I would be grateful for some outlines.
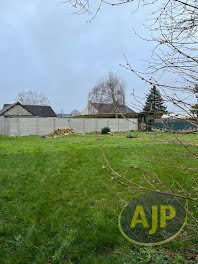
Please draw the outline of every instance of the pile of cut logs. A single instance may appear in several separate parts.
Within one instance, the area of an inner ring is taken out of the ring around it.
[[[47,137],[55,137],[53,138],[59,137],[63,137],[69,135],[78,135],[78,133],[76,133],[73,129],[67,128],[65,129],[58,129],[54,131],[55,132],[49,134]]]

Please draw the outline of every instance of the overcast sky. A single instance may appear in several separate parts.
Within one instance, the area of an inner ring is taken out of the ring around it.
[[[118,65],[125,62],[123,55],[125,54],[134,67],[140,70],[146,69],[146,63],[143,61],[150,55],[151,46],[134,35],[132,28],[133,26],[143,35],[147,34],[142,25],[144,21],[145,15],[143,11],[131,15],[133,8],[132,4],[117,8],[105,7],[91,23],[86,23],[87,16],[67,15],[72,12],[68,5],[62,4],[56,0],[0,0],[0,88],[1,92],[0,101],[0,109],[4,103],[12,103],[16,101],[18,92],[24,90],[36,90],[45,94],[56,112],[70,113],[75,108],[81,111],[86,106],[88,93],[97,81],[107,74],[108,71],[113,71],[119,75],[127,84],[127,101],[129,105],[131,101],[130,96],[131,89],[136,89],[137,94],[144,95],[148,91],[148,87],[131,73]]]

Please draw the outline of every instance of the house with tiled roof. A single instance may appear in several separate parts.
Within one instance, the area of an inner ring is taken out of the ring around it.
[[[13,104],[4,104],[3,108],[4,109],[0,110],[0,116],[9,117],[57,117],[57,116],[51,107],[52,106],[36,105],[26,105],[19,103],[21,102],[17,102]]]

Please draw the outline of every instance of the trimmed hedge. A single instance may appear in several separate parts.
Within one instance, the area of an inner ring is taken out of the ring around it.
[[[114,114],[98,114],[94,115],[86,115],[76,116],[72,118],[116,118],[116,115]],[[127,118],[137,118],[139,114],[133,113],[131,114],[125,114],[123,115]],[[117,114],[118,119],[119,118],[123,118],[124,117],[120,114]]]
[[[122,114],[126,117],[124,118],[134,118],[147,117],[149,116],[153,118],[161,118],[161,116],[165,113],[151,113],[141,112],[139,113],[128,113],[124,114],[124,113]],[[114,114],[97,114],[95,115],[83,115],[72,117],[73,118],[116,118],[116,115]],[[118,113],[117,116],[117,118],[123,118],[123,116],[122,115]]]

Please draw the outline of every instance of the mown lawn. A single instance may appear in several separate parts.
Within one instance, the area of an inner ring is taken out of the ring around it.
[[[181,186],[191,193],[196,193],[195,177],[197,177],[197,171],[181,170],[177,166],[196,168],[198,160],[189,155],[185,148],[175,142],[174,135],[137,132],[130,133],[138,138],[126,138],[126,133],[116,133],[111,136],[99,136],[91,134],[58,138],[23,137],[19,138],[0,137],[0,264],[27,264],[31,263],[40,264],[68,263],[72,264],[83,263],[103,264],[110,263],[120,264],[137,263],[196,263],[195,256],[197,248],[196,239],[183,233],[180,237],[165,245],[153,248],[135,246],[123,238],[118,228],[118,216],[123,206],[119,197],[127,201],[138,195],[138,191],[129,192],[126,188],[113,182],[104,168],[105,163],[99,145],[101,144],[113,168],[123,175],[140,183],[145,184],[142,174],[138,168],[142,168],[150,173],[154,170],[168,186],[172,185],[173,179],[178,181]],[[184,139],[198,146],[198,135],[183,135]],[[190,202],[189,206],[196,217],[197,209],[195,204]],[[197,151],[197,146],[190,146],[191,151]],[[149,161],[146,156],[152,157],[154,161]],[[168,160],[162,155],[168,155]],[[167,167],[164,163],[169,163]]]

